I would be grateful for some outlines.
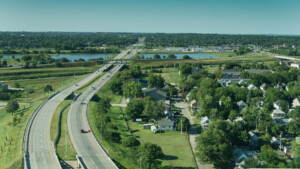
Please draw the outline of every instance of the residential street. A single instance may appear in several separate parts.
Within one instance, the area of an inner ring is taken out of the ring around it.
[[[195,154],[196,142],[196,137],[200,134],[198,133],[197,132],[196,127],[195,127],[193,119],[196,117],[191,116],[188,110],[188,108],[189,104],[185,103],[180,95],[175,104],[175,106],[180,108],[182,112],[183,116],[184,116],[189,119],[189,120],[191,124],[191,129],[189,134],[190,138],[190,143],[193,149],[193,150]],[[199,169],[211,169],[214,167],[211,165],[204,165],[200,163],[198,159],[197,160],[197,165]]]

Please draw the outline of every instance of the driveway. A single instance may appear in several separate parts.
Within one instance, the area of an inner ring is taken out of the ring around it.
[[[191,116],[188,110],[188,108],[189,104],[185,103],[180,95],[175,104],[176,107],[180,108],[183,115],[184,116],[189,119],[191,126],[190,132],[189,135],[190,139],[189,140],[193,150],[194,154],[197,152],[195,150],[196,146],[196,138],[199,134],[196,129],[196,128],[194,124],[194,119],[196,118],[195,116]],[[201,164],[197,158],[196,159],[198,168],[201,169],[213,169],[213,167],[214,166],[210,165]]]

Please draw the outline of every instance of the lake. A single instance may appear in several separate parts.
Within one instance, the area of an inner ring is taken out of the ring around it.
[[[50,57],[54,59],[59,59],[63,57],[64,57],[70,60],[70,61],[74,61],[75,59],[77,60],[81,58],[85,60],[86,61],[90,59],[106,58],[110,56],[110,54],[61,54],[57,55],[54,55]],[[3,59],[9,59],[13,57],[11,56],[15,56],[15,58],[20,58],[25,55],[3,55],[0,54],[2,56],[3,56]]]
[[[20,58],[25,55],[17,55],[19,54],[13,55],[4,55],[0,54],[2,57],[3,55],[3,59],[9,59],[13,57],[11,56],[15,56],[15,58]]]
[[[110,56],[110,54],[62,54],[58,55],[54,55],[50,57],[54,59],[59,59],[64,57],[71,61],[77,60],[81,58],[85,60],[86,61],[88,61],[90,59],[95,59],[104,58],[104,59]]]
[[[219,56],[208,54],[176,54],[174,55],[178,58],[176,59],[182,59],[184,55],[187,55],[194,59],[198,59],[211,58],[218,58]],[[155,54],[141,54],[141,56],[144,56],[146,58],[151,58],[152,56],[152,59]],[[166,56],[167,59],[168,54],[159,54],[163,60],[163,56]]]

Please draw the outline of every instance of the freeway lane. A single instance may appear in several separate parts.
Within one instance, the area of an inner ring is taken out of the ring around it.
[[[91,97],[100,89],[120,70],[124,64],[119,64],[112,68],[109,73],[107,73],[92,86],[82,93],[78,98],[71,106],[68,115],[68,130],[70,135],[71,141],[76,152],[77,152],[77,156],[81,157],[83,161],[85,166],[89,169],[113,169],[118,168],[108,156],[106,153],[98,143],[92,132],[91,134],[86,131],[91,130],[88,121],[87,113],[88,103]],[[138,52],[136,48],[131,54],[126,56],[127,59],[132,56]],[[81,128],[82,129],[87,132],[84,133],[80,132]]]
[[[50,125],[53,114],[56,108],[59,104],[63,100],[74,91],[97,76],[109,65],[113,64],[113,62],[110,62],[93,73],[76,83],[79,85],[73,85],[65,89],[50,99],[38,110],[37,114],[30,125],[28,122],[25,132],[23,146],[24,144],[24,152],[25,156],[24,160],[25,168],[34,169],[60,169],[61,167],[55,152],[53,143],[50,139]],[[123,57],[127,54],[128,50],[120,53],[115,59],[119,59]]]

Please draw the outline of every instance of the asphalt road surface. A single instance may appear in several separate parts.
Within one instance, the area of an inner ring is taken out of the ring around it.
[[[61,166],[55,152],[53,143],[50,138],[50,125],[53,114],[56,108],[59,104],[63,100],[74,91],[97,76],[108,66],[115,62],[110,62],[99,69],[95,72],[91,74],[75,84],[70,86],[57,94],[46,102],[41,108],[38,112],[36,117],[33,120],[31,128],[27,131],[29,136],[23,142],[25,149],[25,156],[24,160],[25,164],[25,168],[34,169],[60,169]],[[120,53],[115,59],[120,59],[126,55],[129,50],[127,50]]]
[[[122,68],[123,64],[119,64],[114,67],[100,79],[94,84],[80,95],[76,101],[71,105],[68,115],[68,128],[71,140],[74,148],[77,153],[77,156],[81,157],[86,168],[91,169],[113,169],[118,168],[109,157],[99,144],[93,134],[94,133],[88,132],[90,128],[88,121],[87,109],[90,98],[110,80],[118,71]],[[129,58],[139,51],[136,49],[130,51],[131,54],[126,56],[125,58]],[[79,132],[84,129],[84,133]]]

